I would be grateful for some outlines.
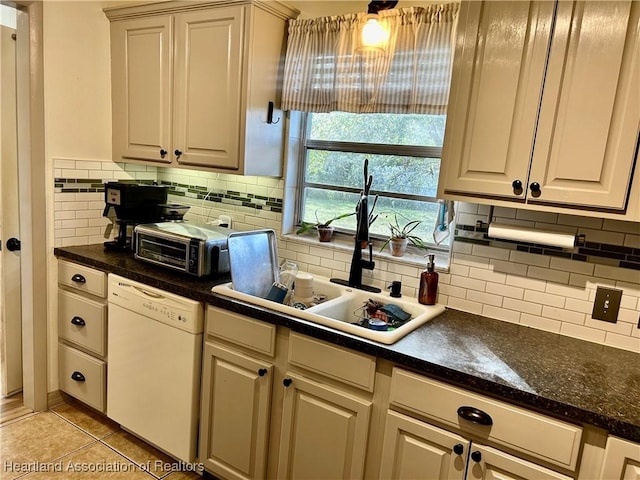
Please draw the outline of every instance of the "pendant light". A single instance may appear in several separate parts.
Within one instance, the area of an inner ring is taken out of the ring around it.
[[[380,20],[378,13],[380,11],[394,8],[397,4],[399,0],[391,1],[373,1],[369,2],[367,14],[361,27],[359,35],[359,43],[356,49],[359,52],[385,52],[390,32],[386,29],[384,25]]]

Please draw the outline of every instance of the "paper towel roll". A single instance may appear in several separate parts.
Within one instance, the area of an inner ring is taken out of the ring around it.
[[[575,244],[575,235],[571,234],[557,232],[546,230],[540,230],[512,225],[495,223],[491,223],[488,228],[488,236],[494,238],[525,242],[567,248],[574,248]]]

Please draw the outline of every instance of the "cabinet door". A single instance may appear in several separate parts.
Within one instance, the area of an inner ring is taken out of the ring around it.
[[[172,68],[171,64],[172,46],[172,17],[160,16],[158,17],[112,22],[111,29],[112,78],[113,152],[113,160],[149,160],[161,163],[170,163],[171,117]]]
[[[607,444],[602,474],[599,478],[606,480],[610,479],[631,480],[640,480],[640,444],[627,441],[612,437],[608,437]]]
[[[571,477],[559,473],[492,448],[476,444],[472,442],[470,446],[469,461],[466,478],[469,480],[535,480],[542,479],[571,480]]]
[[[428,424],[392,411],[388,411],[385,430],[380,474],[379,479],[392,479],[405,480],[421,479],[460,480],[464,478],[469,446],[469,442],[464,438]]]
[[[335,388],[317,383],[299,376],[289,374],[284,383],[290,381],[285,394],[277,478],[282,479],[357,479],[363,477],[364,464],[372,402],[354,396]]]
[[[265,475],[273,366],[240,353],[206,342],[204,351],[199,457],[207,469],[224,478],[233,479],[263,479]]]
[[[525,197],[527,178],[535,133],[536,121],[542,86],[554,6],[553,2],[504,1],[470,2],[462,2],[461,8],[443,153],[443,177],[440,182],[440,194],[462,194],[500,198],[523,202]],[[512,185],[517,180],[521,182],[523,189],[515,189]]]
[[[593,206],[621,210],[625,208],[629,192],[632,169],[635,160],[640,120],[640,3],[631,1],[577,2],[559,1],[558,9],[541,106],[530,179],[530,183],[538,182],[542,189],[539,197],[530,199],[531,203],[540,201],[575,205]]]
[[[238,152],[241,103],[241,70],[245,7],[237,6],[180,14],[175,17],[176,27],[174,121],[174,144],[176,159],[179,164],[226,168],[234,170],[239,168]]]

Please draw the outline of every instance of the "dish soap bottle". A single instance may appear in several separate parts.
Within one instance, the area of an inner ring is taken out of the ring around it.
[[[427,265],[427,269],[422,272],[420,277],[419,298],[418,296],[419,303],[427,305],[436,305],[436,299],[439,275],[435,270],[434,259],[434,255],[428,255],[429,260]]]

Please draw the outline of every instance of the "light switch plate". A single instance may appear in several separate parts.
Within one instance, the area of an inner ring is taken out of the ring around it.
[[[598,287],[596,293],[592,314],[592,318],[609,322],[616,324],[622,296],[622,290]]]

